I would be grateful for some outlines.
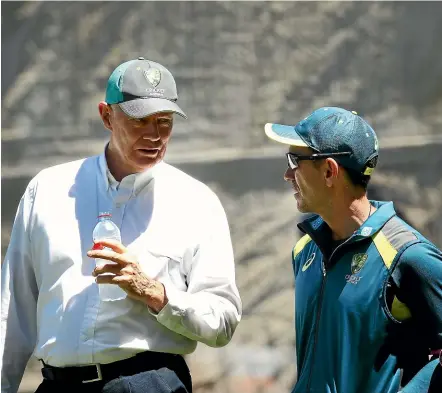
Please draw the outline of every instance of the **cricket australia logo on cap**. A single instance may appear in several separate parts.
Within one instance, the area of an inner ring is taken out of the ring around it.
[[[143,70],[143,74],[147,81],[154,87],[158,86],[159,82],[160,84],[161,77],[161,73],[159,69],[155,68],[150,68],[147,70]]]

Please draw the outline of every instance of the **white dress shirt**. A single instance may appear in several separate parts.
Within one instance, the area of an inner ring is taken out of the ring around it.
[[[127,358],[146,350],[183,354],[194,352],[198,341],[214,347],[223,346],[229,342],[241,317],[241,302],[235,282],[234,260],[228,224],[224,210],[218,198],[207,186],[164,162],[143,173],[126,176],[119,184],[109,174],[104,153],[102,155],[45,169],[32,179],[20,201],[2,271],[1,306],[1,326],[2,392],[16,392],[31,353],[49,365],[62,366],[107,363]],[[138,257],[139,263],[147,275],[164,283],[169,302],[156,316],[141,302],[129,298],[111,302],[100,302],[98,288],[92,273],[96,263],[85,254],[92,247],[92,233],[100,211],[112,211],[112,220],[120,227],[123,244]]]

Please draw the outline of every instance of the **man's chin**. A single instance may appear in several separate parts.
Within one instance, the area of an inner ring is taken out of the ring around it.
[[[308,208],[305,204],[303,199],[302,198],[299,193],[295,193],[294,196],[296,200],[297,204],[297,210],[301,213],[308,213],[310,212]]]
[[[307,209],[304,209],[302,205],[301,207],[298,203],[297,208],[297,210],[301,213],[308,213]]]

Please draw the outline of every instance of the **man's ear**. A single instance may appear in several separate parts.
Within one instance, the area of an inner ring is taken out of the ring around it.
[[[98,110],[104,126],[109,130],[112,131],[111,116],[111,110],[110,105],[103,101],[101,101],[98,105]]]
[[[339,170],[339,164],[332,158],[328,158],[325,160],[324,173],[324,177],[326,182],[326,186],[328,187],[332,187],[333,183],[334,183],[338,176]]]

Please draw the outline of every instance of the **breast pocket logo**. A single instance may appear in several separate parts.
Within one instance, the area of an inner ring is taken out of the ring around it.
[[[346,275],[345,278],[347,283],[355,284],[355,285],[360,281],[361,277],[356,275],[360,272],[360,271],[364,265],[369,255],[365,254],[355,254],[352,259],[351,266],[351,275]]]
[[[351,270],[352,274],[357,274],[362,268],[366,261],[368,257],[368,255],[366,254],[355,254],[352,259],[351,266]]]

